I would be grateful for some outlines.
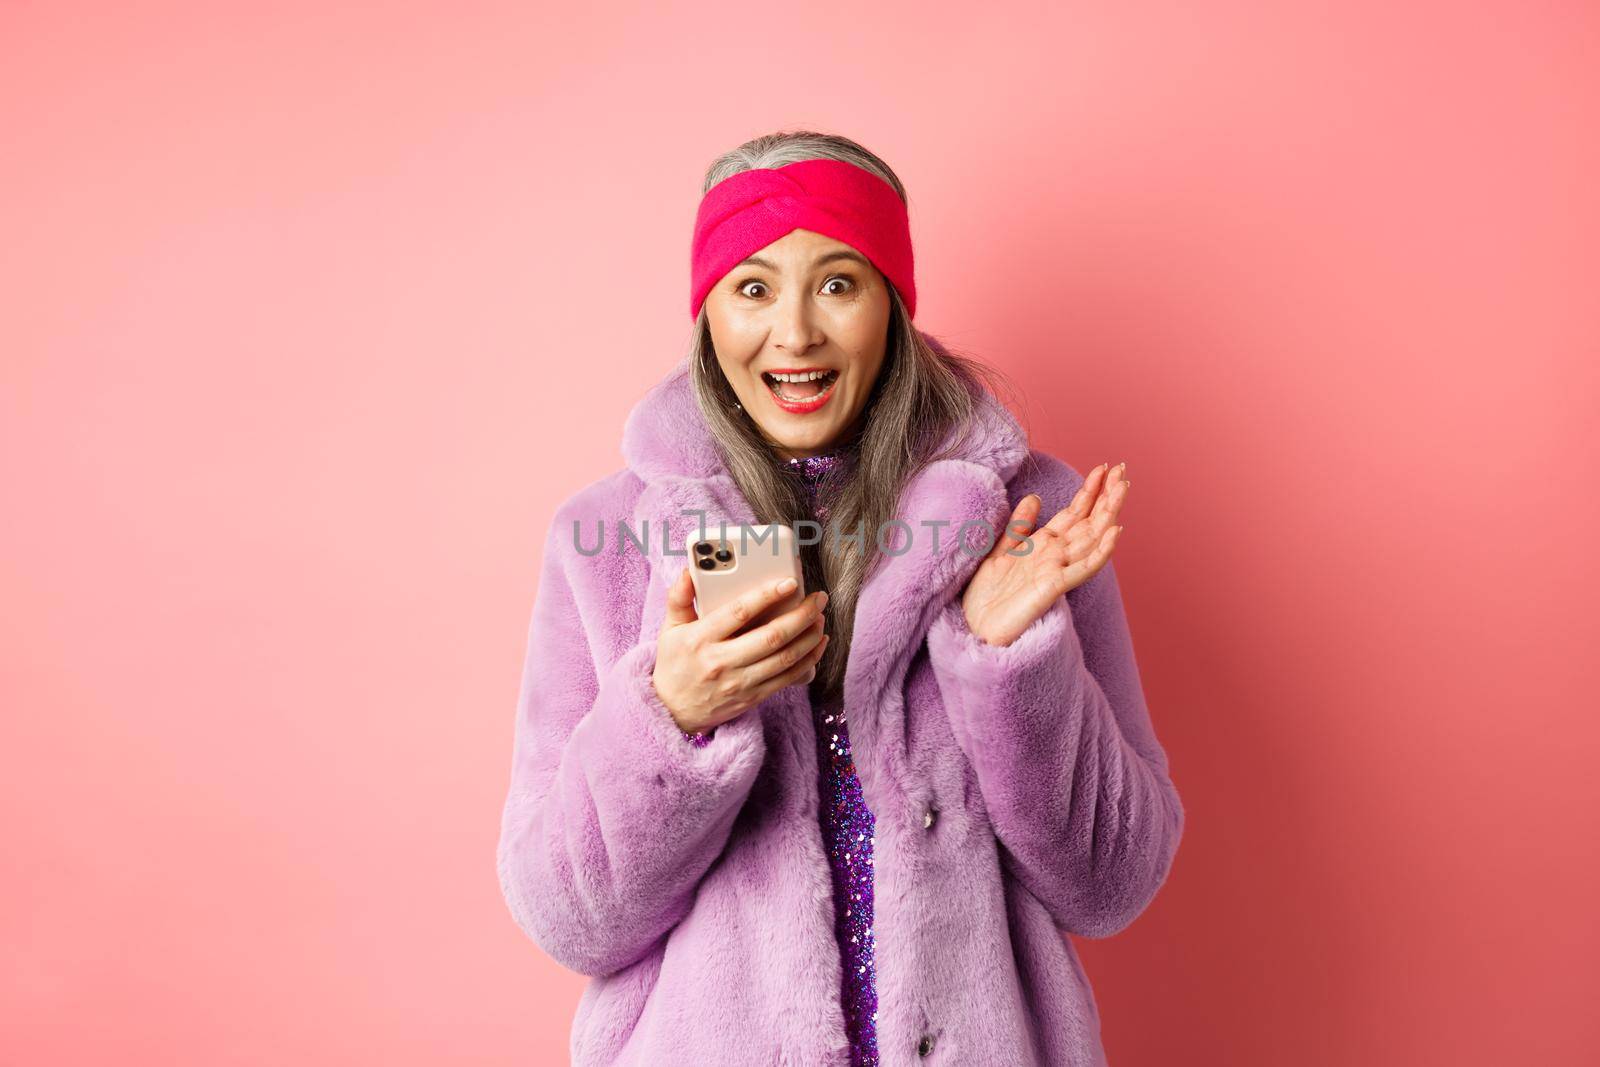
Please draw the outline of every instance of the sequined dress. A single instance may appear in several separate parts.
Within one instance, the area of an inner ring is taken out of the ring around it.
[[[876,1030],[877,1005],[875,965],[873,875],[874,816],[865,803],[852,756],[842,703],[836,697],[819,703],[813,700],[820,773],[819,820],[832,874],[835,927],[842,962],[841,997],[853,1067],[877,1067],[879,1061]],[[840,462],[842,453],[837,450],[817,456],[785,461],[784,466],[800,478],[818,522],[826,520],[826,509],[815,504],[815,489],[821,477]],[[690,744],[704,745],[710,741],[709,733],[685,734]]]

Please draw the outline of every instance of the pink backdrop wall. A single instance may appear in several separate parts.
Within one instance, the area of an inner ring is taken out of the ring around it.
[[[1111,941],[1081,942],[1114,1064],[1582,1064],[1600,1059],[1595,561],[1599,14],[1585,3],[985,5],[912,4],[585,12],[570,5],[6,4],[0,8],[0,456],[7,516],[0,528],[1,1061],[14,1064],[561,1063],[580,985],[515,929],[499,896],[493,857],[520,661],[543,531],[562,497],[618,466],[621,418],[686,345],[686,247],[702,169],[716,153],[762,131],[807,125],[852,135],[890,160],[911,189],[923,328],[995,363],[1023,387],[1036,442],[1080,467],[1125,459],[1137,485],[1117,559],[1153,714],[1190,816],[1169,884],[1140,922]]]

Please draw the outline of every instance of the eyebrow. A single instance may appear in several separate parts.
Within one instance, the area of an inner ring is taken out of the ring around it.
[[[862,256],[852,251],[838,250],[821,255],[811,264],[813,269],[838,260],[854,261],[864,267],[870,267],[870,263]],[[756,255],[752,255],[736,265],[734,270],[747,265],[761,267],[777,274],[778,270],[775,264],[764,258]]]

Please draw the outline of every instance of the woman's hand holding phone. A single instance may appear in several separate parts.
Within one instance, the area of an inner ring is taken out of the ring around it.
[[[656,693],[683,732],[704,732],[732,719],[787,685],[810,682],[830,636],[822,632],[827,594],[822,590],[801,599],[795,607],[742,634],[739,630],[765,610],[799,591],[793,579],[768,583],[743,594],[702,618],[695,613],[693,577],[686,568],[667,595],[665,618],[658,639],[653,679]]]

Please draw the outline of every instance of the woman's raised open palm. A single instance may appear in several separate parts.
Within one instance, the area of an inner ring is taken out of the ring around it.
[[[1118,541],[1122,526],[1114,524],[1131,484],[1124,463],[1109,469],[1104,463],[1092,470],[1070,503],[1041,527],[1034,528],[1043,501],[1035,494],[1029,494],[1018,503],[996,543],[970,579],[961,602],[969,629],[989,645],[1006,646],[1049,609],[1056,599],[1089,579],[1104,565]],[[1026,538],[1032,542],[1032,549],[1019,555],[1012,552]]]

